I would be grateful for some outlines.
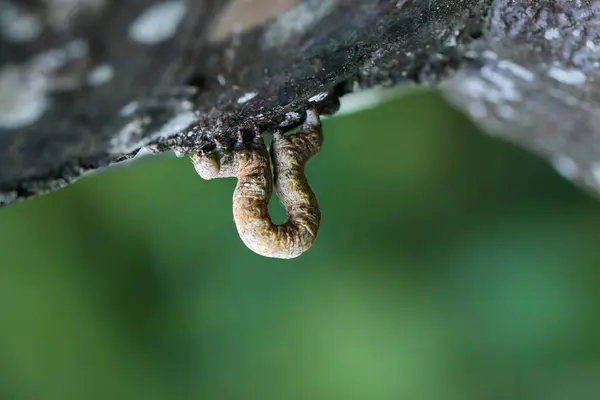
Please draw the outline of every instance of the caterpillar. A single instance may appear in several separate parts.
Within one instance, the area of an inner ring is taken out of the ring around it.
[[[249,249],[262,256],[283,259],[291,259],[299,256],[308,250],[314,242],[318,232],[321,216],[317,199],[305,177],[304,170],[306,163],[321,150],[323,139],[322,129],[319,114],[315,109],[308,109],[304,123],[300,131],[287,137],[280,129],[275,131],[269,153],[258,129],[254,129],[252,141],[239,148],[226,149],[216,140],[216,151],[208,153],[203,150],[190,156],[196,171],[201,178],[209,180],[219,178],[236,177],[238,181],[233,196],[233,210],[234,220],[241,240]],[[268,204],[272,194],[273,186],[286,211],[287,222],[278,225],[273,223],[268,211]],[[238,142],[243,144],[243,134],[238,132]],[[273,178],[271,174],[271,162],[273,167]]]

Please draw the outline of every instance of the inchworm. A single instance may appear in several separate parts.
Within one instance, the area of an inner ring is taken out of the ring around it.
[[[233,211],[235,223],[240,237],[246,246],[256,253],[266,257],[288,259],[297,257],[309,249],[317,236],[320,220],[320,212],[318,202],[304,175],[304,168],[309,159],[320,151],[323,140],[322,130],[319,116],[316,110],[309,109],[302,129],[297,133],[287,137],[278,129],[274,134],[270,151],[272,160],[275,189],[286,211],[287,222],[276,226],[272,221],[268,211],[268,204],[272,193],[273,181],[270,168],[269,155],[260,133],[255,128],[253,140],[241,148],[225,149],[216,140],[217,148],[215,153],[207,153],[202,151],[191,156],[196,171],[204,179],[237,177],[238,181],[233,196]],[[239,143],[243,144],[242,134],[239,132]]]

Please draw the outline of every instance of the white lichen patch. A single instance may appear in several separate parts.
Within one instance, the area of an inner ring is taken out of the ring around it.
[[[126,154],[131,152],[148,144],[148,143],[161,137],[168,137],[184,130],[192,124],[196,119],[196,115],[192,110],[187,110],[181,112],[164,124],[157,130],[151,133],[146,133],[145,130],[151,121],[149,117],[143,117],[137,118],[130,122],[111,139],[109,153],[117,155]]]
[[[404,89],[400,87],[396,88],[390,88],[374,87],[363,90],[359,90],[346,94],[340,98],[340,105],[339,109],[336,113],[336,115],[342,115],[354,113],[362,110],[374,108],[380,104],[396,96]]]
[[[490,50],[484,50],[481,55],[483,59],[493,60],[497,60],[498,58],[498,54]],[[466,55],[472,58],[478,57],[477,56],[477,52],[471,50],[466,53]]]
[[[485,66],[481,70],[481,74],[488,82],[492,83],[501,99],[505,100],[512,101],[520,100],[521,96],[517,89],[515,82],[511,79],[489,67]]]
[[[41,76],[31,76],[20,66],[13,64],[3,66],[0,70],[0,127],[12,129],[18,128],[29,125],[36,122],[44,113],[47,107],[46,91],[47,87],[46,80]]]
[[[162,126],[156,134],[155,138],[162,137],[166,137],[184,130],[194,122],[195,122],[197,118],[195,113],[191,111],[186,111],[179,114]]]
[[[497,107],[507,103],[515,102],[521,100],[523,95],[520,90],[522,82],[527,82],[534,79],[534,75],[529,71],[516,64],[509,62],[499,62],[496,66],[490,65],[483,66],[480,71],[481,76],[473,75],[465,75],[461,81],[459,89],[471,98],[486,102],[492,104]],[[513,114],[508,109],[504,108],[503,118]]]
[[[113,67],[107,64],[102,64],[97,66],[88,74],[87,81],[89,85],[95,86],[99,86],[107,83],[111,81],[114,76],[114,71]]]
[[[547,29],[544,34],[544,38],[548,40],[560,39],[560,32],[558,28],[553,27],[548,29]]]
[[[285,116],[286,116],[285,120],[282,123],[281,122],[279,126],[283,128],[296,123],[300,120],[300,114],[297,112],[287,112]]]
[[[482,101],[475,101],[468,104],[467,109],[469,115],[476,119],[481,119],[487,117],[488,113],[488,111],[485,105]]]
[[[317,103],[325,99],[328,95],[328,93],[326,92],[322,92],[308,99],[309,102]]]
[[[308,0],[299,4],[278,16],[264,31],[262,39],[262,48],[267,49],[281,46],[287,43],[294,37],[296,37],[308,31],[313,26],[332,12],[337,4],[339,0]]]
[[[461,93],[460,96],[466,96],[469,100],[466,106],[468,114],[476,120],[486,119],[489,125],[496,125],[503,121],[514,120],[521,115],[515,106],[523,96],[520,90],[522,82],[527,80],[527,73],[511,65],[503,65],[503,68],[494,70],[491,66],[482,68],[481,76],[470,74],[463,74],[450,84]],[[486,133],[494,135],[498,133],[492,129],[487,129]],[[495,117],[496,122],[492,122]]]
[[[43,29],[43,23],[37,15],[29,12],[22,8],[17,6],[11,2],[0,2],[0,32],[7,41],[16,43],[29,42],[38,38]]]
[[[0,205],[4,205],[9,204],[15,201],[18,197],[17,192],[13,191],[9,192],[0,192]]]
[[[507,120],[511,120],[515,118],[517,114],[514,108],[506,104],[500,104],[497,108],[497,113],[500,118]]]
[[[81,80],[77,69],[71,73],[60,72],[72,62],[79,60],[87,55],[88,47],[86,42],[82,40],[74,40],[62,48],[54,49],[36,55],[23,64],[5,64],[0,70],[0,126],[11,129],[19,128],[35,123],[44,113],[49,105],[48,94],[61,91],[77,88]]]
[[[467,77],[462,83],[461,87],[464,92],[473,98],[485,100],[489,102],[496,103],[501,101],[505,98],[501,95],[503,94],[487,81],[476,76],[471,77]]]
[[[120,113],[121,116],[126,117],[132,116],[134,113],[138,111],[140,106],[138,101],[132,101],[121,108]]]
[[[130,39],[141,44],[150,45],[156,44],[167,40],[175,35],[186,13],[186,3],[182,0],[176,0],[172,1],[167,1],[151,5],[137,18],[133,22],[129,28],[128,34]]]
[[[518,64],[505,60],[500,60],[498,63],[498,68],[509,71],[516,77],[525,81],[530,82],[535,79],[535,74],[531,71],[525,68]]]
[[[257,96],[258,94],[258,92],[249,92],[237,99],[237,103],[239,104],[243,104],[251,100]]]
[[[141,147],[140,139],[143,134],[145,126],[150,122],[149,119],[143,118],[137,118],[125,125],[110,141],[110,153],[119,155],[129,153],[135,150],[139,142]]]
[[[553,157],[551,161],[554,168],[561,176],[567,179],[572,180],[576,179],[579,175],[580,172],[577,163],[571,158],[565,155],[560,154]]]
[[[586,47],[591,50],[596,50],[598,46],[597,46],[595,42],[591,40],[587,40],[586,43]]]
[[[89,50],[89,46],[87,42],[81,39],[77,39],[70,42],[62,48],[55,49],[36,55],[30,63],[31,68],[40,73],[48,75],[53,73],[59,69],[65,66],[70,62],[80,59],[87,56]]]
[[[587,79],[585,74],[582,71],[574,69],[563,68],[556,66],[552,66],[548,71],[548,76],[562,83],[570,85],[581,85],[585,83]]]

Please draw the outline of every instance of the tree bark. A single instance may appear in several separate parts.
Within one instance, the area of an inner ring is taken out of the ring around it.
[[[584,0],[262,0],[243,0],[0,0],[0,204],[4,205],[62,187],[87,172],[129,159],[138,154],[172,151],[181,156],[201,149],[210,150],[215,136],[226,146],[235,143],[237,130],[257,126],[262,130],[291,129],[302,123],[307,106],[315,106],[321,113],[335,113],[342,95],[373,87],[407,87],[416,85],[438,87],[488,131],[548,157],[562,174],[596,190],[600,188],[600,97],[597,75],[600,70],[600,1]]]

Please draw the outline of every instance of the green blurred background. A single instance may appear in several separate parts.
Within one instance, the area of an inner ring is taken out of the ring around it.
[[[149,158],[85,178],[58,192],[0,210],[0,399],[461,399],[600,399],[600,267],[600,204],[574,187],[538,158],[482,133],[434,93],[412,93],[365,112],[324,120],[325,140],[323,151],[307,166],[307,175],[319,199],[323,217],[317,242],[303,257],[288,261],[261,258],[244,247],[237,235],[230,206],[235,179],[204,181],[196,176],[189,160],[170,157]],[[280,222],[284,214],[276,199],[271,205]]]

